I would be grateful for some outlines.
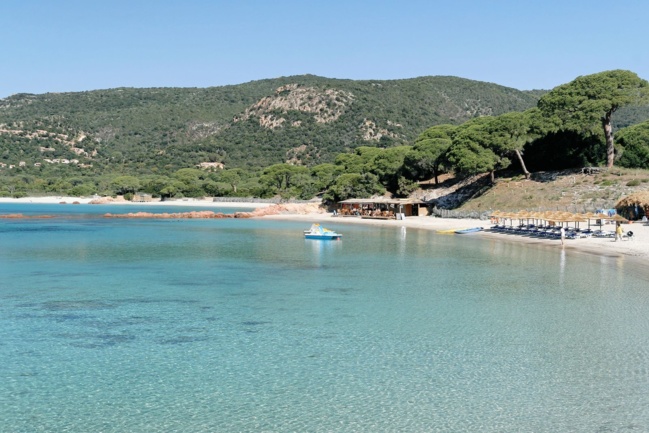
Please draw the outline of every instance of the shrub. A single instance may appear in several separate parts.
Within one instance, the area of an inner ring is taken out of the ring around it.
[[[92,195],[95,191],[95,187],[92,185],[85,184],[81,185],[78,185],[70,189],[69,192],[72,196],[80,197],[84,196],[88,196]]]
[[[631,186],[629,187],[636,186],[640,185],[641,181],[638,179],[634,179],[629,181],[626,183],[626,186]]]

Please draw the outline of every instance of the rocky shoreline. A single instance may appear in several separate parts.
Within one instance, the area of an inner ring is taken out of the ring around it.
[[[274,215],[318,215],[326,212],[318,203],[310,203],[308,204],[279,204],[266,207],[259,207],[253,211],[247,212],[224,213],[207,210],[203,210],[184,212],[169,212],[157,213],[140,211],[121,214],[111,213],[102,214],[104,218],[130,219],[205,219],[250,218]],[[6,214],[0,215],[0,219],[40,219],[57,217],[54,215],[41,215]]]

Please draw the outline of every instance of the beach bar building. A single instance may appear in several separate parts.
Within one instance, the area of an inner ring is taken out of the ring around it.
[[[373,198],[369,199],[349,199],[338,202],[339,207],[338,214],[344,217],[357,217],[371,219],[398,219],[409,216],[424,216],[428,215],[428,209],[423,201],[415,199],[400,199],[378,198]]]
[[[649,191],[640,191],[632,194],[621,199],[615,206],[617,213],[630,220],[639,220],[649,218]]]

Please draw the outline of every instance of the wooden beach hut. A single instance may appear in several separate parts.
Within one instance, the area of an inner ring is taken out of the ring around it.
[[[649,218],[649,191],[639,191],[623,198],[614,206],[618,214],[621,215],[629,220],[640,220],[644,217]]]
[[[415,199],[391,199],[382,198],[358,199],[349,199],[341,201],[337,204],[340,206],[339,215],[344,216],[352,216],[370,219],[398,219],[402,217],[415,216],[423,216],[428,215],[427,209],[423,201]]]

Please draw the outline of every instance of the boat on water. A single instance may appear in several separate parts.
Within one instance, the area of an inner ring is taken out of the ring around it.
[[[477,232],[483,230],[483,228],[481,227],[471,227],[473,228],[468,228],[455,230],[455,232],[453,233],[460,234],[465,234]]]
[[[314,223],[309,229],[304,231],[305,239],[324,240],[341,240],[342,235],[332,230],[322,227],[319,223]]]

